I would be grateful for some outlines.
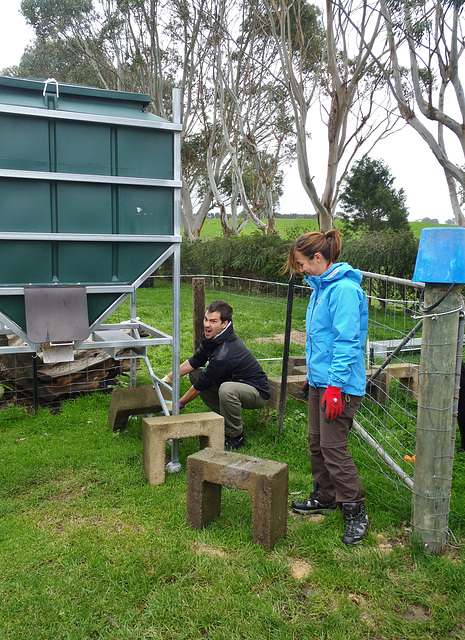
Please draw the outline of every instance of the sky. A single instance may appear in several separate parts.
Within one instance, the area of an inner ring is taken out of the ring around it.
[[[382,160],[386,163],[395,179],[394,187],[398,190],[403,188],[406,194],[406,200],[410,220],[418,220],[426,217],[445,222],[453,217],[444,175],[425,142],[409,127],[405,127],[402,132],[377,145],[370,154],[372,158]],[[18,64],[25,47],[30,43],[34,36],[32,28],[28,26],[19,11],[21,0],[0,0],[0,69],[13,65]],[[314,214],[314,210],[301,184],[296,164],[283,167],[285,175],[284,194],[280,203],[280,213]],[[310,166],[311,173],[316,177],[318,192],[322,192],[325,166],[319,165],[317,161]],[[322,149],[321,158],[326,156],[326,145],[323,131],[320,145]]]

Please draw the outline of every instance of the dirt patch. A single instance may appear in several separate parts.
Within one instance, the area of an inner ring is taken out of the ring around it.
[[[307,514],[303,515],[295,512],[291,510],[289,510],[289,514],[295,519],[299,519],[303,522],[305,521],[320,522],[324,520],[326,516],[322,514]]]
[[[306,340],[306,333],[301,331],[293,330],[290,335],[290,341],[295,344],[305,346]],[[285,334],[276,334],[272,337],[262,338],[257,338],[252,342],[261,343],[269,343],[273,342],[275,343],[284,344]]]
[[[193,546],[198,556],[203,553],[212,557],[225,557],[227,554],[221,549],[214,547],[201,543],[197,543]]]
[[[378,544],[378,550],[384,553],[388,553],[392,551],[394,547],[405,546],[406,540],[400,537],[399,538],[393,537],[389,537],[382,534],[377,534]]]
[[[448,546],[444,551],[444,557],[452,563],[456,565],[462,564],[461,551],[461,546]],[[460,543],[463,544],[463,542]]]
[[[301,580],[307,577],[311,574],[313,569],[311,564],[303,560],[293,560],[289,559],[287,563],[288,567],[289,567],[294,578]]]
[[[431,615],[429,611],[425,606],[419,604],[411,607],[410,610],[406,611],[404,615],[404,619],[413,622],[423,622],[429,619]]]
[[[360,607],[365,607],[367,606],[367,602],[364,596],[360,594],[351,593],[350,592],[348,597],[349,601],[356,605]]]

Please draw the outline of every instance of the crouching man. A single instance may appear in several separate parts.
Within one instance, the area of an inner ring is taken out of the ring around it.
[[[199,395],[205,404],[213,411],[224,417],[225,423],[225,449],[230,450],[238,449],[245,444],[242,421],[241,409],[262,409],[270,397],[270,392],[267,377],[259,363],[250,351],[238,337],[234,331],[232,322],[233,308],[225,301],[213,301],[206,309],[203,323],[204,329],[200,346],[193,355],[180,365],[179,376],[189,375],[192,386],[180,399],[180,406],[185,405]],[[172,371],[163,380],[172,381]]]

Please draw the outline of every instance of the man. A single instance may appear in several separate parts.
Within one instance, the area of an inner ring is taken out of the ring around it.
[[[241,409],[256,409],[263,408],[270,397],[270,392],[267,377],[257,360],[234,332],[232,321],[233,308],[225,301],[213,301],[206,309],[203,323],[204,327],[201,344],[194,354],[180,365],[179,376],[189,375],[192,386],[180,399],[180,406],[185,405],[199,395],[210,409],[225,418],[225,449],[230,450],[238,449],[245,444],[242,421]],[[166,376],[163,381],[172,381],[172,372]]]

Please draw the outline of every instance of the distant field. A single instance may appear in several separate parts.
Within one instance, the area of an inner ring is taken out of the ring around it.
[[[318,230],[316,219],[303,219],[299,220],[293,219],[286,219],[280,218],[276,220],[276,228],[279,235],[285,237],[288,230],[298,228],[300,233],[304,233],[307,231]],[[220,220],[218,219],[207,219],[203,226],[201,233],[201,238],[206,238],[221,237],[222,235]],[[256,226],[251,222],[248,222],[241,233],[248,235],[258,230]]]
[[[285,238],[288,234],[296,235],[309,231],[318,230],[316,219],[290,219],[280,218],[276,220],[276,228],[279,235]],[[207,219],[201,231],[201,238],[207,238],[222,237],[220,219]],[[410,226],[415,237],[419,239],[422,228],[433,227],[441,227],[447,225],[418,222],[411,222]],[[257,231],[257,227],[249,221],[241,233],[242,234],[250,234]]]
[[[415,237],[419,239],[421,232],[422,229],[432,227],[446,227],[451,225],[437,224],[432,223],[414,222],[410,222],[410,226]]]

